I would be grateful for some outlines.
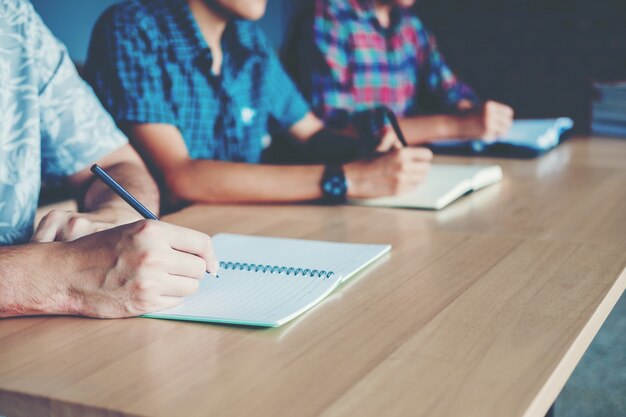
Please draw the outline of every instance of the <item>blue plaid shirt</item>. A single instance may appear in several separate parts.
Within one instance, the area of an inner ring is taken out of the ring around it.
[[[228,24],[222,37],[223,59],[221,75],[212,74],[212,54],[185,0],[131,0],[114,5],[104,13],[94,29],[85,73],[103,103],[118,123],[162,123],[174,125],[180,130],[192,158],[256,163],[260,161],[262,151],[269,141],[269,122],[284,130],[301,120],[309,111],[309,107],[283,69],[272,47],[255,23],[247,21],[234,21]]]

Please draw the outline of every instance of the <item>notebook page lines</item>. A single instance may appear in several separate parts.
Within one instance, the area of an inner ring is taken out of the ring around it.
[[[297,316],[319,302],[340,284],[343,277],[349,276],[389,250],[390,245],[354,244],[224,234],[220,234],[213,237],[214,252],[223,265],[219,272],[220,279],[207,274],[201,282],[199,292],[186,298],[180,306],[149,315],[150,317],[269,326],[277,326]],[[329,274],[320,274],[322,270]]]
[[[186,299],[181,306],[162,312],[169,315],[196,316],[241,322],[263,322],[272,323],[297,312],[316,301],[331,288],[335,286],[338,278],[324,278],[296,276],[283,274],[267,274],[236,270],[220,272],[220,278],[207,277],[202,281],[201,288],[197,294]]]

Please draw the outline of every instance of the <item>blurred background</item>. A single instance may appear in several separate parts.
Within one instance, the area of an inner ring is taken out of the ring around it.
[[[418,0],[416,7],[419,16],[434,33],[450,66],[484,98],[491,98],[512,105],[520,118],[570,116],[575,120],[577,133],[589,132],[591,104],[594,93],[592,81],[626,80],[626,0]],[[68,46],[72,58],[79,64],[84,62],[92,27],[101,12],[117,0],[32,0],[35,7],[55,34]],[[308,0],[269,0],[268,11],[260,23],[278,50],[284,46],[292,18]]]

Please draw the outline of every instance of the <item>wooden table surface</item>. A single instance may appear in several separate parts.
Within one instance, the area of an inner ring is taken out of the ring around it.
[[[221,207],[195,206],[169,217],[169,221],[211,233],[228,232],[353,242],[393,243],[392,254],[344,286],[310,312],[279,329],[259,329],[144,319],[102,321],[77,318],[24,318],[0,320],[0,414],[10,417],[63,416],[401,416],[544,416],[626,285],[626,140],[576,138],[536,161],[498,160],[506,173],[503,183],[466,197],[441,212],[347,207],[291,206]],[[438,158],[438,162],[471,161],[461,158]]]

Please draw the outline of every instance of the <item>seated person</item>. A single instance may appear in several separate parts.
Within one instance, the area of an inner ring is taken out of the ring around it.
[[[377,106],[386,106],[395,112],[409,143],[413,145],[449,138],[492,139],[505,135],[512,123],[513,111],[506,105],[491,101],[481,104],[471,88],[459,81],[446,64],[433,37],[410,9],[416,0],[314,0],[314,6],[302,15],[296,27],[294,40],[290,43],[287,53],[288,66],[301,90],[311,103],[315,113],[331,125],[336,114],[342,111],[359,111]]]
[[[105,12],[94,29],[86,69],[87,77],[102,101],[162,182],[166,185],[173,200],[215,203],[268,202],[292,202],[318,199],[325,196],[340,201],[346,197],[360,198],[390,195],[411,190],[425,178],[432,155],[428,149],[397,149],[378,156],[341,165],[323,165],[324,159],[318,157],[319,165],[282,166],[259,164],[264,144],[269,141],[268,124],[275,124],[305,146],[320,138],[333,136],[310,111],[308,106],[284,71],[274,51],[254,21],[265,13],[266,0],[155,0],[151,1],[125,1],[115,5]],[[395,135],[386,134],[379,149],[392,149]]]
[[[217,263],[213,256],[209,237],[199,232],[152,221],[141,221],[132,209],[100,182],[92,179],[88,167],[96,161],[133,194],[153,210],[158,209],[158,190],[141,160],[100,104],[90,88],[80,79],[64,47],[52,36],[27,0],[0,0],[0,230],[0,318],[23,315],[64,314],[108,318],[133,316],[175,306],[195,291],[206,270],[217,271]],[[86,213],[51,212],[44,218],[33,236],[33,225],[42,180],[46,182],[59,182],[82,192],[81,205]]]

